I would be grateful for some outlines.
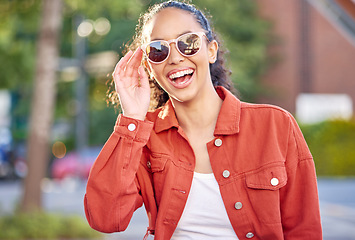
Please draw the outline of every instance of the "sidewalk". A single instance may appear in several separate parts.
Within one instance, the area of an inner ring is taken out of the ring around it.
[[[321,212],[323,231],[323,240],[355,240],[355,178],[335,179],[324,179],[320,178],[318,182]],[[84,219],[85,217],[83,206],[83,197],[85,193],[85,189],[86,183],[78,181],[70,181],[62,184],[50,182],[43,195],[44,204],[46,211],[81,215]],[[148,223],[144,208],[140,208],[134,214],[130,224],[126,231],[122,233],[108,234],[104,234],[104,240],[137,240],[142,239],[145,234]],[[0,182],[0,214],[12,213],[14,206],[20,200],[21,189],[21,182]]]

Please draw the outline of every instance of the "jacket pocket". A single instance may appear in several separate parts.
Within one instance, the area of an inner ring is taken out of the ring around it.
[[[149,159],[151,171],[153,176],[153,183],[155,195],[158,204],[159,206],[160,202],[165,183],[166,176],[167,172],[167,164],[169,160],[169,156],[165,155],[155,154],[150,156],[150,161]]]
[[[160,172],[163,171],[168,160],[168,156],[164,155],[156,154],[150,156],[150,165],[152,173]]]
[[[285,166],[280,164],[280,165],[267,166],[257,171],[246,174],[246,184],[248,197],[254,212],[257,217],[260,221],[264,223],[271,224],[281,223],[280,200],[279,189],[283,187],[287,184],[287,174]]]
[[[287,175],[286,170],[284,165],[280,166],[267,167],[256,172],[247,175],[246,178],[246,184],[248,188],[265,190],[276,190],[286,185],[287,181]]]

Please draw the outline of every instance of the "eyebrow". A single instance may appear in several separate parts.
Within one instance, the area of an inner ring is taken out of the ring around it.
[[[182,33],[177,35],[174,39],[175,39],[183,35],[188,33],[192,33],[192,31],[186,31]],[[165,40],[164,39],[160,38],[159,38],[154,38],[149,41]],[[165,41],[171,40],[172,39],[169,39]]]

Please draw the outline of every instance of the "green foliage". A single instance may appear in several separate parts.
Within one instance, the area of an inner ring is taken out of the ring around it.
[[[90,121],[89,126],[90,131],[89,132],[89,144],[94,146],[98,146],[103,144],[108,138],[111,134],[118,114],[119,109],[116,109],[112,107],[107,107],[106,100],[105,102],[106,96],[107,87],[104,81],[90,80],[90,97],[91,95],[90,104],[89,117]]]
[[[245,101],[254,101],[266,92],[259,80],[269,66],[270,60],[270,54],[267,54],[267,47],[271,42],[272,36],[270,31],[271,27],[270,23],[263,19],[259,16],[256,1],[244,0],[226,0],[222,1],[214,0],[194,0],[186,2],[191,2],[210,16],[215,30],[219,35],[222,41],[221,45],[228,50],[227,63],[232,72],[232,79],[240,95],[239,97]],[[151,2],[162,2],[158,0]]]
[[[259,82],[260,77],[264,72],[267,67],[267,59],[266,50],[270,40],[269,31],[269,23],[261,19],[258,15],[256,2],[247,0],[233,1],[235,0],[226,0],[222,4],[215,0],[196,0],[191,2],[203,10],[206,10],[207,14],[212,16],[212,23],[222,39],[223,46],[229,50],[230,54],[227,55],[227,64],[233,72],[232,79],[243,100],[253,101],[263,93],[263,88]],[[115,19],[111,15],[112,30],[102,41],[89,43],[91,51],[104,50],[114,50],[121,54],[122,46],[134,35],[134,27],[137,22],[139,12],[135,12],[129,16],[125,14],[127,18]],[[102,142],[108,137],[112,130],[112,124],[116,118],[117,114],[110,109],[102,109],[103,105],[99,102],[99,98],[95,97],[96,100],[91,100],[91,105],[96,104],[100,108],[91,107],[90,116],[90,143],[94,144]],[[97,89],[96,92],[104,93],[104,88],[96,86],[90,86]],[[137,9],[143,10],[149,6],[141,3]],[[98,94],[90,93],[91,97]],[[151,4],[161,1],[151,1]],[[95,83],[99,84],[100,80]]]
[[[269,56],[266,54],[267,48],[271,38],[270,33],[270,24],[264,20],[259,16],[256,1],[244,0],[226,0],[222,2],[213,0],[196,0],[192,2],[202,9],[206,9],[212,17],[212,23],[224,42],[221,43],[229,50],[229,55],[227,56],[228,64],[232,71],[232,79],[243,100],[248,101],[254,101],[264,93],[263,88],[259,81],[261,76],[268,67],[267,61]]]
[[[33,1],[0,1],[0,63],[1,61],[0,67],[1,77],[0,88],[8,88],[13,89],[30,82],[33,78],[34,58],[35,49],[34,42],[37,34],[39,11],[39,0],[35,0]]]
[[[340,120],[326,121],[318,124],[301,126],[305,138],[313,155],[318,176],[334,176],[338,175],[343,176],[355,176],[355,119],[348,121]]]
[[[13,1],[5,0],[0,2],[0,70],[1,74],[0,89],[10,89],[13,93],[13,100],[14,108],[12,114],[13,135],[15,140],[21,140],[26,139],[27,129],[27,116],[29,112],[29,108],[31,96],[32,82],[34,74],[35,58],[35,42],[37,35],[39,23],[40,7],[40,0],[24,1]]]
[[[76,14],[80,14],[84,15],[89,18],[94,19],[101,16],[106,16],[116,18],[135,19],[139,15],[141,11],[146,5],[148,1],[140,0],[131,1],[121,0],[114,1],[110,0],[102,0],[99,2],[95,0],[65,0],[66,4],[66,10],[68,15]]]
[[[101,51],[112,50],[121,53],[123,44],[130,40],[134,33],[135,29],[136,21],[142,11],[146,8],[147,1],[142,0],[130,1],[116,0],[118,1],[104,0],[99,2],[95,0],[66,0],[65,3],[66,3],[62,36],[62,41],[61,48],[62,56],[71,56],[73,51],[73,34],[75,31],[74,26],[75,16],[81,16],[87,19],[95,20],[101,17],[107,18],[111,24],[111,30],[106,36],[100,36],[93,34],[88,37],[88,53],[93,53]]]
[[[231,52],[227,56],[227,63],[233,72],[232,77],[243,100],[252,101],[263,92],[259,80],[260,76],[267,67],[266,58],[266,49],[269,39],[269,24],[258,17],[256,1],[246,0],[226,0],[222,3],[216,0],[193,0],[192,2],[202,9],[206,9],[212,16],[212,22],[224,42],[222,44]],[[1,76],[0,88],[7,88],[12,90],[15,97],[13,113],[13,131],[15,140],[26,140],[27,117],[30,109],[31,92],[34,74],[36,41],[40,18],[41,0],[21,1],[15,1],[5,0],[0,2],[0,62],[7,63],[0,65]],[[75,18],[80,15],[85,19],[95,20],[101,17],[107,18],[111,24],[111,30],[106,36],[100,36],[94,35],[87,38],[87,50],[88,54],[109,50],[114,51],[121,55],[124,46],[133,36],[139,15],[146,10],[148,6],[161,0],[136,0],[132,1],[120,0],[113,1],[109,0],[98,1],[90,0],[65,0],[64,13],[61,36],[60,53],[62,57],[72,58],[74,51]],[[95,78],[91,76],[90,83],[89,106],[90,128],[89,135],[91,144],[102,144],[112,130],[117,114],[114,109],[106,109],[105,96],[107,87],[103,84],[109,79]],[[64,82],[59,79],[55,118],[65,118],[74,123],[73,104],[75,100],[75,82]],[[70,138],[64,141],[72,141]]]
[[[32,214],[18,214],[0,217],[0,239],[6,239],[10,240],[13,239],[17,240],[28,239],[76,239],[80,238],[85,239],[96,239],[100,237],[100,234],[89,227],[89,226],[83,218],[78,216],[66,216],[42,213],[34,213]]]

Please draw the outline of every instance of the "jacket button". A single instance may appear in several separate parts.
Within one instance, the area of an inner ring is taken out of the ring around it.
[[[222,140],[218,138],[217,138],[214,143],[216,145],[214,146],[220,147],[222,144]]]
[[[276,186],[280,183],[279,182],[278,178],[272,178],[271,181],[270,180],[272,186]]]
[[[250,239],[254,237],[254,234],[252,232],[248,232],[246,235],[246,238]]]
[[[224,178],[228,178],[230,176],[230,172],[228,170],[224,170],[222,174]]]
[[[149,161],[147,161],[147,166],[150,170],[151,166],[151,162]]]
[[[242,207],[242,203],[240,202],[236,202],[235,205],[235,209],[240,210]]]
[[[130,131],[134,131],[136,129],[136,125],[132,123],[128,125],[128,130]]]

